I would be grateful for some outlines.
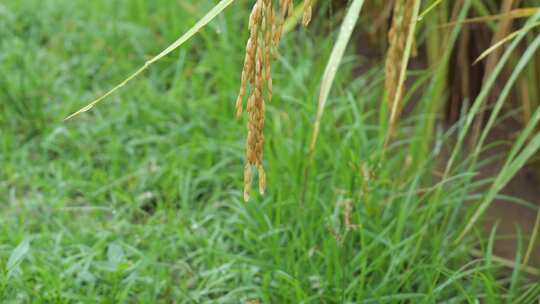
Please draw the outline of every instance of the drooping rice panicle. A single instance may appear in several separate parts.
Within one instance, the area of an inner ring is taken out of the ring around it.
[[[256,168],[259,178],[259,193],[264,194],[266,187],[266,176],[263,165],[263,158],[264,136],[263,132],[265,119],[265,102],[273,99],[273,83],[271,73],[271,60],[277,56],[277,48],[281,39],[285,19],[293,13],[293,0],[279,0],[279,8],[281,14],[277,14],[272,0],[257,0],[253,7],[250,17],[249,24],[250,35],[246,47],[246,52],[239,93],[236,102],[236,115],[241,116],[243,109],[243,101],[249,89],[247,108],[248,123],[247,128],[248,133],[246,143],[246,164],[244,170],[244,200],[248,201],[250,197],[253,177],[251,172]]]

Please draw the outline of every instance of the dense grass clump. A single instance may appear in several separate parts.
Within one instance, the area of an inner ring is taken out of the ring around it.
[[[297,9],[297,20],[312,21],[311,30],[300,28],[284,35],[273,67],[273,102],[266,105],[264,162],[268,179],[266,196],[254,195],[249,203],[243,203],[245,122],[233,119],[248,35],[249,5],[238,0],[176,51],[152,63],[153,67],[91,111],[64,122],[66,116],[102,94],[190,28],[216,5],[217,1],[133,1],[83,0],[61,1],[21,0],[0,3],[0,198],[0,302],[5,303],[357,303],[532,303],[540,297],[539,270],[523,263],[532,239],[518,233],[514,261],[493,255],[497,226],[486,236],[478,227],[485,208],[509,179],[539,147],[540,139],[534,132],[540,111],[534,113],[514,144],[500,175],[487,179],[475,178],[478,168],[490,161],[477,157],[485,148],[482,144],[469,155],[462,155],[461,146],[480,104],[447,131],[436,122],[439,106],[432,104],[442,98],[451,48],[439,55],[441,65],[410,71],[403,103],[417,97],[418,109],[396,121],[395,135],[389,136],[390,102],[386,101],[383,61],[370,65],[360,74],[354,69],[367,61],[351,47],[345,52],[353,27],[337,25],[343,19],[359,26],[368,26],[366,19],[323,3],[319,12]],[[451,45],[458,38],[459,26],[436,37],[424,24],[420,43],[435,44],[438,38]],[[540,43],[534,39],[514,67],[513,72],[524,67]],[[424,19],[437,25],[443,12],[433,9]],[[465,5],[455,16],[464,20],[469,7]],[[350,8],[360,11],[363,3],[351,1]],[[321,79],[326,80],[326,94],[320,94]],[[537,13],[528,22],[533,25],[540,17]],[[525,31],[515,39],[529,39]],[[430,56],[441,50],[429,49]]]

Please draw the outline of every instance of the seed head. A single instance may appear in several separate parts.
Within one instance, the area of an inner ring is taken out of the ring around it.
[[[241,116],[243,109],[243,101],[250,87],[247,105],[247,116],[246,163],[244,170],[244,200],[248,201],[250,197],[253,175],[253,169],[257,169],[259,180],[259,191],[261,195],[265,193],[267,181],[263,165],[264,136],[263,132],[265,120],[265,99],[271,101],[273,97],[273,83],[271,69],[271,61],[277,56],[277,48],[281,40],[285,19],[293,14],[293,0],[279,0],[279,9],[281,14],[277,15],[272,0],[257,0],[252,9],[249,20],[249,26],[250,36],[246,45],[246,52],[239,93],[236,102],[236,115]]]
[[[402,109],[403,88],[398,92],[400,73],[402,63],[406,44],[407,35],[411,24],[413,12],[413,1],[409,0],[405,0],[401,1],[395,1],[391,28],[388,34],[389,43],[389,47],[386,58],[385,67],[385,87],[388,106],[391,110],[396,102],[398,116]]]
[[[302,19],[302,22],[304,27],[307,27],[311,21],[312,17],[312,12],[313,0],[304,0],[303,21]]]

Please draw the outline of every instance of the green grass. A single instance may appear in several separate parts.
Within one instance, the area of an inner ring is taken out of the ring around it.
[[[216,1],[73,0],[69,1],[18,0],[0,3],[0,266],[0,303],[238,303],[257,298],[263,303],[478,303],[531,303],[540,296],[540,285],[525,267],[506,267],[492,253],[495,234],[485,236],[473,229],[460,243],[455,242],[475,210],[464,205],[477,199],[487,181],[470,182],[473,172],[459,156],[451,176],[441,182],[431,174],[437,166],[438,152],[407,154],[428,145],[431,137],[449,152],[452,146],[447,133],[415,130],[415,126],[432,125],[433,113],[416,113],[401,123],[399,133],[403,135],[383,151],[378,107],[383,96],[382,68],[378,66],[361,75],[352,73],[357,60],[364,60],[348,52],[337,75],[321,127],[308,181],[304,176],[320,81],[335,41],[337,25],[329,35],[320,19],[313,25],[317,30],[300,29],[285,36],[278,61],[274,65],[274,101],[267,106],[265,159],[268,177],[268,194],[243,204],[241,196],[246,122],[234,119],[234,103],[238,89],[249,12],[244,2],[238,1],[176,52],[156,63],[151,69],[91,111],[66,122],[61,120],[116,84],[183,33],[215,5]],[[343,223],[344,199],[354,202],[353,222],[361,228],[347,231]],[[432,70],[411,72],[413,81],[423,81]],[[422,102],[440,93],[436,82],[423,96]],[[527,240],[523,235],[515,242],[526,252]],[[473,247],[482,252],[480,259],[472,254]]]

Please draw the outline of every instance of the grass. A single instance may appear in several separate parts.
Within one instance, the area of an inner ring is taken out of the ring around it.
[[[300,29],[285,35],[274,70],[274,101],[267,106],[265,162],[269,190],[265,197],[254,196],[248,205],[242,202],[245,123],[234,119],[236,97],[247,34],[248,5],[239,0],[175,52],[154,64],[150,69],[95,109],[65,123],[62,119],[106,91],[195,24],[218,1],[51,1],[23,0],[0,3],[0,198],[0,303],[243,303],[253,298],[263,303],[477,303],[530,303],[540,295],[537,270],[520,264],[528,243],[525,235],[517,235],[516,245],[522,249],[514,262],[493,255],[495,232],[484,237],[476,226],[459,242],[454,242],[467,227],[467,220],[477,209],[464,207],[493,180],[470,181],[475,172],[463,156],[456,154],[456,167],[442,182],[433,177],[439,153],[428,148],[432,137],[447,152],[452,149],[451,133],[437,132],[430,112],[417,113],[399,123],[399,135],[386,149],[380,144],[384,129],[377,110],[384,95],[382,64],[360,75],[352,72],[359,58],[349,49],[336,76],[321,124],[312,164],[307,159],[320,82],[337,36],[337,25],[329,35],[318,17],[313,19],[315,30]],[[429,89],[422,93],[421,104],[442,94],[443,69],[413,71],[409,78],[418,82],[436,72]],[[352,228],[345,225],[346,200],[353,201]],[[311,167],[308,181],[303,179],[306,165]],[[521,165],[524,157],[517,149],[514,154]],[[432,12],[424,20],[439,18]],[[430,35],[428,43],[437,44]]]

